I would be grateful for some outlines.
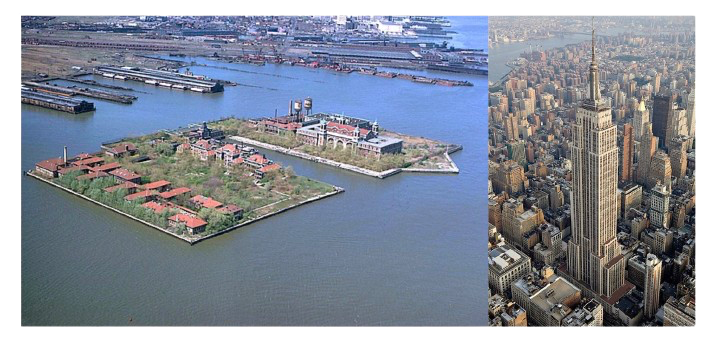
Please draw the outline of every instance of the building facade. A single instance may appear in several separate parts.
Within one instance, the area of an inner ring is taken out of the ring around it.
[[[618,206],[617,197],[618,150],[616,143],[616,127],[612,122],[611,109],[602,101],[599,89],[598,70],[594,47],[594,31],[592,31],[592,60],[589,70],[589,96],[577,110],[575,123],[573,127],[572,163],[573,170],[572,187],[572,237],[568,246],[568,270],[574,278],[582,282],[596,294],[609,297],[624,284],[625,263],[616,236]]]

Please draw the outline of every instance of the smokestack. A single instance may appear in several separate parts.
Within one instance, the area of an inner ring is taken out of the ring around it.
[[[64,164],[65,165],[67,165],[67,146],[64,146],[63,158]]]
[[[294,100],[290,100],[289,108],[289,112],[288,115],[292,115],[293,113],[293,106]]]

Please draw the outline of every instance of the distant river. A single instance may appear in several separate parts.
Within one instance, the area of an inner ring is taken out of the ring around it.
[[[22,176],[22,325],[485,325],[487,321],[486,250],[486,78],[449,74],[428,74],[470,80],[477,86],[452,88],[356,74],[343,74],[301,67],[236,65],[200,59],[196,61],[233,70],[194,66],[192,72],[241,83],[220,93],[204,95],[94,77],[99,82],[123,85],[143,92],[132,106],[96,100],[96,113],[74,115],[22,105],[22,168],[28,170],[39,160],[62,155],[62,147],[67,144],[70,154],[97,151],[102,141],[130,135],[138,135],[226,116],[254,117],[286,112],[290,98],[313,97],[315,111],[329,111],[378,120],[384,128],[464,145],[464,150],[451,156],[462,171],[457,175],[401,174],[381,180],[270,152],[269,158],[293,167],[298,174],[344,187],[347,192],[284,213],[193,246],[32,179]],[[481,18],[481,35],[486,39],[486,18]]]
[[[506,75],[511,69],[505,64],[516,59],[523,53],[530,49],[537,50],[545,50],[562,47],[572,44],[577,44],[582,42],[591,40],[591,34],[581,33],[583,34],[569,34],[561,36],[557,36],[546,39],[538,39],[512,43],[500,44],[490,47],[489,60],[489,78],[493,84],[498,81]],[[598,33],[598,35],[616,35],[628,30],[616,28],[609,28]]]

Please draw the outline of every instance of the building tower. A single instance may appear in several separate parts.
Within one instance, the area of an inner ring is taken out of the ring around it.
[[[573,175],[572,182],[572,236],[568,246],[568,272],[590,289],[594,294],[609,297],[624,284],[624,265],[626,260],[621,258],[621,248],[616,238],[617,216],[617,191],[618,155],[616,127],[612,122],[611,110],[601,98],[599,89],[598,70],[595,54],[595,37],[592,29],[592,60],[590,65],[588,97],[577,110],[575,124],[573,125],[572,164]]]
[[[654,80],[654,82],[653,89],[655,94],[659,94],[660,90],[661,79],[661,75],[660,73],[656,73]]]
[[[690,141],[682,136],[677,136],[670,144],[669,154],[672,172],[672,177],[675,177],[679,179],[685,177],[687,170],[687,148]]]
[[[633,172],[632,173],[632,169],[634,154],[634,149],[633,130],[632,126],[628,123],[623,126],[622,154],[622,158],[621,181],[631,181]]]
[[[644,129],[645,124],[649,122],[649,114],[646,108],[646,103],[645,105],[644,99],[641,99],[638,108],[634,111],[633,121],[634,139],[639,142],[641,142],[641,139],[644,133]]]
[[[658,150],[654,155],[651,161],[648,173],[648,180],[647,187],[654,188],[659,181],[669,187],[671,184],[672,171],[670,158],[663,150]]]
[[[644,309],[645,317],[650,318],[656,313],[659,306],[659,298],[661,283],[661,278],[662,266],[661,261],[655,254],[647,254],[645,265],[646,269],[645,274],[644,299]]]
[[[637,171],[637,179],[640,184],[648,185],[650,167],[652,159],[656,151],[657,145],[657,137],[654,136],[652,130],[652,123],[646,122],[644,125],[643,134],[640,140]]]
[[[687,124],[688,130],[688,135],[695,138],[695,90],[694,86],[692,90],[689,94],[687,98],[686,109]]]
[[[672,119],[674,115],[674,97],[670,94],[668,95],[656,95],[654,98],[653,108],[652,125],[653,134],[659,138],[659,147],[664,148],[667,144],[668,133],[671,129]]]
[[[649,212],[650,220],[653,226],[665,228],[669,228],[670,213],[669,206],[670,192],[667,186],[658,181],[656,185],[652,190],[652,194],[650,200],[650,208]]]

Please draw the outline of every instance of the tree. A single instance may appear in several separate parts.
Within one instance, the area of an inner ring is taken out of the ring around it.
[[[171,145],[171,144],[164,142],[160,142],[162,143],[157,143],[155,149],[156,153],[163,156],[171,156],[175,153],[174,149]]]

